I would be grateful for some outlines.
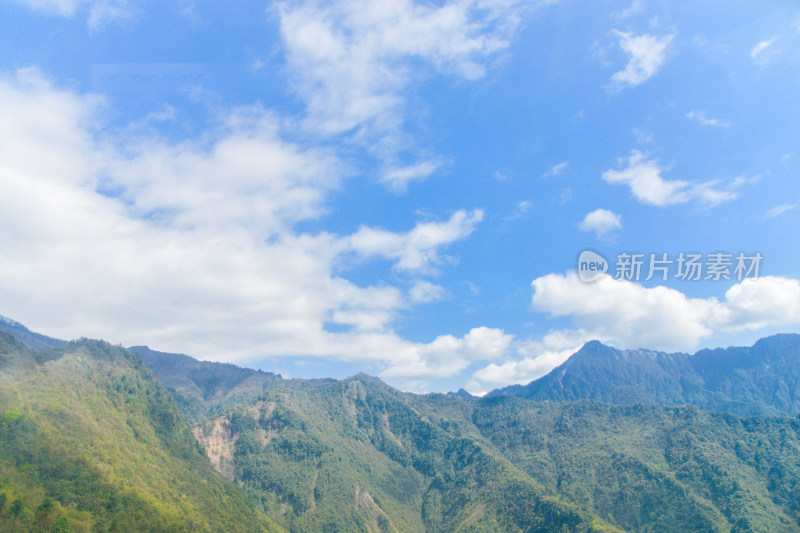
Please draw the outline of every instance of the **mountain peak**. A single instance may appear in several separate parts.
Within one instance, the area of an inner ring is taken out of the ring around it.
[[[693,355],[646,350],[619,350],[596,341],[588,342],[564,363],[546,375],[523,386],[513,386],[491,392],[488,396],[511,395],[539,400],[570,401],[589,399],[624,405],[638,403],[671,405],[694,404],[707,409],[729,412],[741,416],[769,415],[774,416],[796,415],[800,410],[800,396],[775,391],[795,391],[800,384],[800,334],[780,334],[761,339],[751,347],[736,347],[700,350]]]
[[[591,356],[603,356],[616,353],[618,350],[597,340],[592,340],[587,342],[575,353],[569,358],[571,359],[582,355]]]

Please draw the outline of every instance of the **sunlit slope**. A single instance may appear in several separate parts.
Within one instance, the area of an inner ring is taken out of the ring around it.
[[[252,508],[238,490],[214,471],[203,455],[170,394],[152,376],[136,355],[103,342],[84,340],[45,352],[33,353],[8,334],[0,333],[0,488],[0,531],[263,531],[276,530],[264,516]]]

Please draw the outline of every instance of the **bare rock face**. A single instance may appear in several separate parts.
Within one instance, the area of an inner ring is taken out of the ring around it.
[[[236,441],[238,437],[231,428],[229,420],[224,415],[216,418],[210,419],[200,426],[193,428],[194,436],[203,447],[213,467],[224,477],[230,481],[234,480],[235,465],[233,457]]]

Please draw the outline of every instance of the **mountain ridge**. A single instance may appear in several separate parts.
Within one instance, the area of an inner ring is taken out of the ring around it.
[[[679,405],[689,403],[713,410],[725,411],[742,416],[768,415],[773,416],[800,414],[800,334],[778,334],[760,339],[750,347],[733,347],[700,350],[694,354],[662,352],[644,349],[620,350],[595,341],[590,341],[563,363],[544,376],[525,385],[515,385],[493,390],[485,397],[514,396],[538,400],[571,401],[590,399],[625,405],[640,403]]]
[[[33,351],[12,335],[0,334],[0,384],[18,388],[36,401],[20,412],[12,401],[1,407],[0,439],[12,439],[18,420],[38,420],[41,428],[82,412],[78,401],[98,400],[95,442],[120,441],[137,450],[151,445],[163,467],[153,470],[144,458],[140,469],[132,471],[100,457],[82,464],[90,473],[96,462],[123,479],[135,473],[139,482],[152,479],[161,492],[156,500],[139,484],[146,501],[170,504],[163,513],[148,513],[173,529],[205,529],[190,505],[175,495],[195,486],[194,502],[203,499],[202,482],[172,487],[159,478],[184,479],[218,470],[210,480],[221,491],[235,491],[225,508],[213,511],[208,523],[230,520],[230,508],[255,521],[249,529],[281,527],[294,533],[351,531],[370,533],[478,531],[561,532],[573,531],[800,532],[800,417],[742,417],[690,405],[669,407],[652,400],[686,396],[692,391],[705,403],[712,376],[719,407],[739,394],[741,402],[777,410],[792,406],[791,377],[775,373],[795,361],[797,336],[770,338],[731,352],[712,350],[692,366],[687,354],[619,350],[591,342],[541,384],[544,400],[501,395],[477,398],[464,394],[415,394],[402,392],[363,372],[345,379],[291,380],[269,373],[136,347],[129,350],[86,339],[58,348]],[[81,496],[85,515],[69,514],[66,496],[56,492],[46,511],[40,488],[26,489],[19,471],[8,462],[0,471],[0,494],[23,504],[7,506],[0,495],[0,522],[18,520],[22,508],[30,519],[66,519],[75,530],[88,519],[103,521],[107,499],[90,486]],[[73,445],[59,448],[57,432],[33,440],[45,447],[28,461],[29,467],[43,471],[52,462],[70,462]],[[65,389],[56,382],[28,378],[38,367],[70,367],[60,378],[78,380]],[[133,509],[115,519],[144,525],[149,518],[135,511],[139,501],[131,496],[117,512]],[[591,399],[559,400],[592,383],[583,395],[609,396],[620,404]],[[189,467],[160,447],[160,441],[198,462]],[[58,486],[74,484],[81,471],[64,470]],[[16,441],[13,457],[21,457],[27,439]],[[690,369],[697,375],[677,383],[675,376]],[[63,402],[67,411],[50,411]]]

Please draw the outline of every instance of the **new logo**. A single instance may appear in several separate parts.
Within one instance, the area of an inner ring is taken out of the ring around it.
[[[578,259],[578,276],[581,281],[588,283],[595,281],[605,275],[608,270],[608,263],[604,257],[594,251],[588,250],[583,250]]]

